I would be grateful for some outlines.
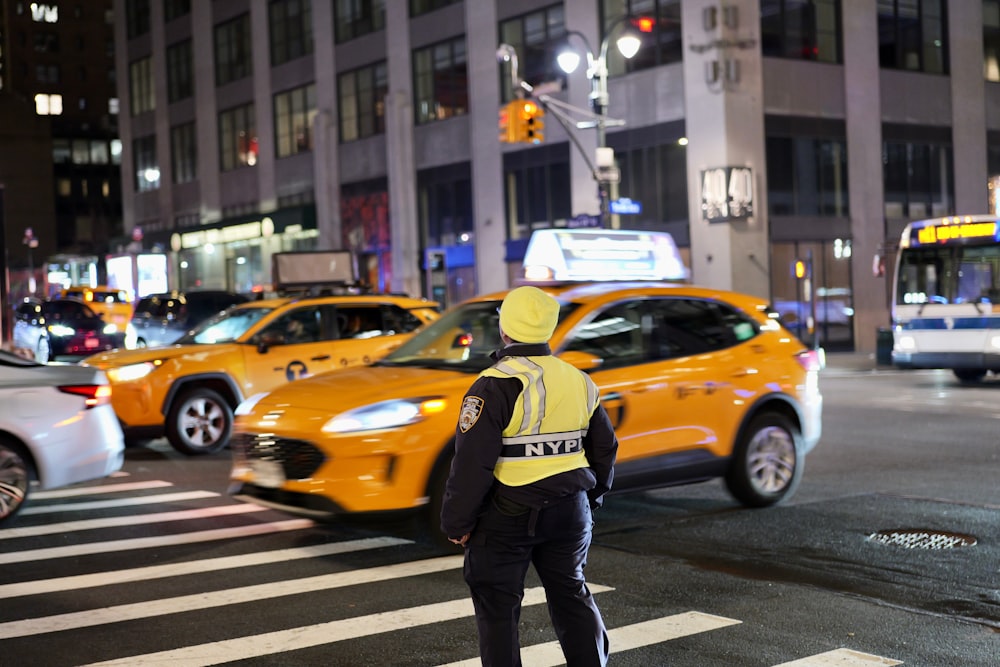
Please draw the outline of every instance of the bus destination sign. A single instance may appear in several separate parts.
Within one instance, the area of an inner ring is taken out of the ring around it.
[[[911,242],[914,245],[923,245],[961,243],[971,240],[997,239],[997,221],[989,222],[976,222],[949,224],[930,225],[920,228],[913,228]]]

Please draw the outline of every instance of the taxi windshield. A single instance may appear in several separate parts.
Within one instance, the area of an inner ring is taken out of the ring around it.
[[[232,308],[222,312],[207,320],[177,339],[176,344],[210,344],[235,341],[255,324],[274,310],[270,307],[250,307],[248,308]]]
[[[499,319],[498,310],[501,300],[471,302],[457,307],[447,312],[439,319],[420,330],[416,335],[376,364],[392,366],[399,365],[450,369],[463,372],[478,373],[493,364],[489,354],[503,346],[499,333]],[[560,321],[576,308],[576,304],[563,304],[560,310]]]

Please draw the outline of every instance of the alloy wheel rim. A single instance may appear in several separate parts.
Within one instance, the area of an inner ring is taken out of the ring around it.
[[[770,494],[778,493],[788,487],[794,476],[796,462],[794,441],[786,430],[772,426],[758,432],[749,444],[747,456],[747,470],[750,481],[759,492]]]

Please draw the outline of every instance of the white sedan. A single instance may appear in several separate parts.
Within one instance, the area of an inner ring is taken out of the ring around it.
[[[124,456],[123,434],[110,402],[111,389],[103,372],[93,368],[71,365],[43,365],[0,350],[0,524],[14,516],[25,502],[32,488],[49,489],[107,476],[122,468]]]

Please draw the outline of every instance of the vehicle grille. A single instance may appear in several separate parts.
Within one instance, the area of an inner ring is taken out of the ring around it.
[[[233,439],[232,446],[238,449],[247,460],[266,460],[278,462],[282,467],[287,479],[302,479],[311,477],[326,459],[323,453],[311,443],[305,441],[283,438],[269,434],[261,435],[243,434]]]

